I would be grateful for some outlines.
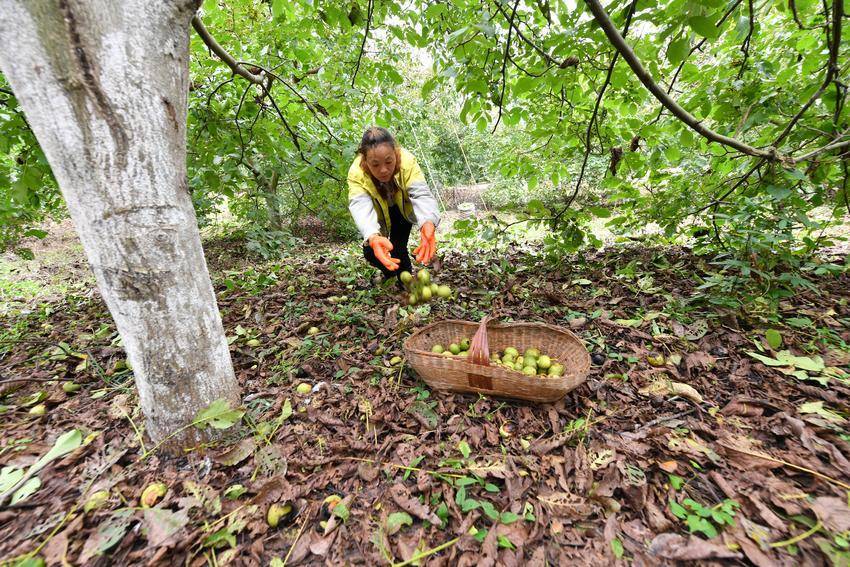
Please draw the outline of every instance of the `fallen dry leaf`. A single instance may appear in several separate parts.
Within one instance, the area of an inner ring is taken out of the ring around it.
[[[421,503],[417,499],[410,495],[409,491],[401,484],[395,484],[390,489],[390,494],[394,502],[405,511],[421,519],[426,520],[437,526],[441,525],[441,520],[437,515],[430,511],[428,507]]]
[[[640,389],[639,393],[643,395],[659,395],[680,396],[696,403],[701,403],[704,401],[702,395],[690,385],[665,379],[659,379],[645,387]]]
[[[841,533],[850,530],[850,510],[846,498],[828,497],[816,497],[810,506],[818,518],[830,532],[837,533]]]
[[[704,540],[695,536],[686,537],[673,533],[663,533],[656,536],[652,541],[649,547],[650,554],[656,557],[673,560],[689,561],[707,559],[739,559],[743,557],[740,553],[729,550],[727,547]]]

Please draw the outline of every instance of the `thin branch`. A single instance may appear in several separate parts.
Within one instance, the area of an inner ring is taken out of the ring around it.
[[[672,92],[676,82],[685,64],[694,52],[699,51],[708,39],[704,38],[690,48],[688,53],[685,57],[679,64],[666,90],[668,96]],[[715,25],[716,28],[720,28],[728,18],[737,8],[741,4],[743,0],[736,0],[727,10]],[[662,117],[665,107],[662,105],[659,109],[654,119],[647,124],[647,126],[653,125]]]
[[[307,204],[306,199],[306,192],[304,187],[300,180],[296,179],[296,183],[297,183],[301,191],[301,196],[299,197],[294,193],[294,188],[290,181],[290,187],[300,206],[303,206],[307,211],[315,216],[319,216],[318,212],[313,209]]]
[[[228,65],[234,73],[239,75],[255,84],[261,84],[264,80],[262,76],[250,72],[236,61],[210,34],[197,14],[192,19],[192,24],[197,33],[208,47],[224,62]]]
[[[604,82],[597,96],[592,114],[585,135],[585,150],[582,163],[581,170],[574,189],[566,204],[555,216],[555,221],[559,220],[567,209],[569,209],[577,196],[585,173],[591,149],[591,139],[594,124],[596,121],[603,97],[610,83],[614,69],[618,60],[620,53],[615,51],[608,68]],[[633,0],[627,13],[623,31],[623,37],[627,34],[635,11],[638,0]]]
[[[356,64],[351,81],[351,87],[354,89],[356,77],[358,72],[368,35],[370,30],[374,7],[373,0],[369,0],[368,7],[367,22]]]
[[[834,0],[833,4],[832,15],[833,23],[831,32],[831,38],[829,44],[829,56],[825,78],[821,86],[809,99],[793,118],[789,122],[781,133],[774,142],[772,146],[777,147],[791,131],[796,123],[800,120],[806,111],[817,101],[833,80],[838,74],[838,67],[837,63],[841,39],[842,31],[843,0]]]
[[[269,77],[281,83],[297,96],[313,115],[316,119],[324,128],[332,139],[340,143],[341,141],[330,129],[322,119],[318,116],[318,112],[313,103],[309,102],[301,93],[280,76],[273,72],[267,69],[257,65],[254,66],[260,69]]]
[[[800,30],[805,29],[803,24],[799,17],[796,6],[795,0],[789,0],[788,3],[793,16],[794,21],[796,22]]]
[[[793,158],[793,163],[798,163],[809,160],[823,153],[850,147],[850,140],[846,140],[839,142],[834,142],[798,157]]]
[[[501,69],[502,86],[499,103],[499,109],[497,119],[492,129],[491,133],[495,132],[500,122],[503,110],[504,96],[506,85],[506,68],[509,57],[511,44],[512,34],[514,27],[513,22],[519,2],[519,0],[515,1],[509,21],[508,34],[505,47]]]
[[[766,159],[774,160],[777,158],[775,148],[764,150],[756,148],[739,140],[725,136],[706,127],[695,117],[683,108],[674,100],[655,82],[616,28],[598,0],[584,0],[586,4],[612,44],[623,57],[646,88],[675,116],[695,131],[707,139],[735,149],[745,154]]]
[[[321,67],[316,67],[311,69],[310,69],[303,74],[299,77],[293,77],[293,81],[296,85],[303,80],[308,76],[312,75],[316,75],[321,69]]]
[[[671,93],[677,80],[679,75],[683,69],[684,65],[693,53],[701,48],[706,42],[708,38],[703,38],[691,48],[683,61],[679,64],[669,85],[666,91],[668,95]],[[716,28],[720,28],[728,18],[737,8],[741,4],[743,0],[736,0],[736,2],[730,6],[720,19],[715,25]]]
[[[747,61],[749,57],[749,52],[754,29],[754,11],[753,0],[748,0],[749,20],[749,24],[748,33],[741,47],[741,51],[743,52],[743,59],[738,74],[738,78],[740,79],[744,73]]]
[[[245,142],[242,133],[241,127],[239,123],[239,116],[243,104],[248,92],[253,86],[253,84],[248,84],[243,92],[237,107],[234,118],[234,122],[236,127],[240,142],[240,157],[237,163],[237,165],[242,163],[245,155]]]
[[[511,23],[518,37],[540,55],[543,57],[546,62],[559,67],[562,69],[578,65],[578,58],[574,56],[568,57],[562,61],[557,61],[545,51],[524,35],[515,23]],[[501,5],[500,0],[496,0],[495,5],[498,11],[502,14],[505,19],[510,21],[510,18]]]
[[[743,174],[733,186],[721,196],[715,199],[708,204],[700,208],[690,212],[687,216],[692,216],[700,213],[706,210],[718,206],[726,198],[746,182],[749,178],[767,159],[763,158],[756,161],[756,162],[747,172]]]
[[[850,213],[850,197],[848,197],[848,188],[847,184],[848,178],[848,170],[847,161],[845,158],[842,162],[843,173],[844,173],[842,185],[842,191],[845,204],[849,215]]]
[[[515,67],[521,71],[526,75],[535,78],[539,78],[543,76],[554,67],[554,65],[550,65],[544,70],[538,74],[531,72],[517,63],[517,62],[513,57],[509,56],[509,60]]]
[[[225,85],[230,83],[234,81],[236,77],[230,77],[230,78],[221,83],[212,90],[209,94],[206,101],[206,106],[208,110],[211,104],[211,99],[216,93],[220,89]]]

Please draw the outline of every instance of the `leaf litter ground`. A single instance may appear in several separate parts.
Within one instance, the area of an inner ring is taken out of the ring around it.
[[[784,325],[760,323],[755,303],[748,315],[690,301],[698,292],[693,276],[707,270],[702,261],[683,250],[611,249],[572,267],[548,271],[524,261],[526,251],[513,249],[499,255],[448,253],[434,277],[456,289],[456,298],[415,309],[400,308],[395,290],[374,285],[356,255],[323,245],[313,257],[255,264],[232,242],[214,241],[206,249],[244,401],[243,427],[226,429],[223,441],[180,457],[163,456],[145,437],[133,384],[113,325],[96,291],[6,312],[0,349],[2,424],[0,466],[8,476],[37,462],[62,434],[77,428],[85,439],[38,471],[39,487],[0,508],[0,558],[12,562],[35,552],[49,564],[355,564],[506,565],[660,563],[693,560],[762,565],[848,565],[850,446],[847,427],[850,353],[850,282],[846,276],[823,282],[820,294],[804,292],[782,303]],[[388,365],[415,327],[444,318],[478,319],[490,313],[517,320],[544,321],[573,328],[596,356],[587,383],[556,404],[542,405],[433,392],[406,367]],[[272,504],[286,505],[278,526],[270,528],[266,514]],[[78,393],[65,393],[60,384],[70,379],[83,386]],[[313,387],[307,396],[295,392],[302,381]],[[39,403],[47,407],[42,417],[29,412]]]

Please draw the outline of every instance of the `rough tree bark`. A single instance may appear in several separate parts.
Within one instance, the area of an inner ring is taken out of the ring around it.
[[[189,39],[189,23],[201,0],[0,0],[0,64],[52,168],[104,299],[116,323],[134,371],[148,432],[154,441],[168,440],[164,447],[189,446],[201,438],[196,427],[186,427],[201,409],[220,397],[238,405],[239,390],[202,249],[194,211],[187,189],[186,151]]]

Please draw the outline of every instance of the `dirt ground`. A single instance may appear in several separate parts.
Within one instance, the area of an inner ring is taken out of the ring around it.
[[[188,565],[380,565],[581,565],[707,563],[770,565],[847,565],[850,560],[850,437],[848,431],[850,380],[850,280],[846,274],[818,279],[818,288],[783,299],[778,319],[768,320],[758,300],[737,310],[717,306],[698,287],[713,267],[683,249],[612,248],[547,269],[528,246],[508,249],[499,260],[471,250],[447,250],[433,278],[455,290],[452,299],[408,309],[393,288],[374,287],[353,246],[318,246],[311,256],[260,262],[231,240],[207,241],[205,248],[244,401],[242,426],[229,428],[222,442],[178,456],[163,455],[144,435],[144,420],[114,325],[96,291],[73,236],[44,241],[33,264],[3,258],[0,363],[0,481],[32,465],[66,432],[74,447],[38,471],[39,486],[16,502],[0,501],[0,558],[9,563],[33,555],[51,564]],[[431,391],[406,364],[390,365],[408,334],[432,321],[453,318],[475,321],[492,312],[504,320],[545,322],[574,330],[594,357],[586,382],[554,404],[540,404]],[[274,503],[292,510],[273,528],[267,514]],[[295,391],[300,382],[312,386],[307,396]],[[74,393],[62,388],[69,381],[82,387]]]

